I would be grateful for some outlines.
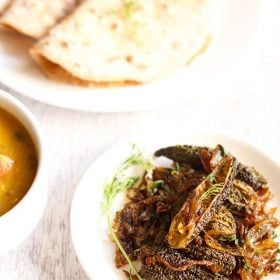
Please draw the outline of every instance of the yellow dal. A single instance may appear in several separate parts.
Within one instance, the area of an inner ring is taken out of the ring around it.
[[[9,173],[0,179],[0,215],[2,215],[8,211],[18,203],[26,193],[30,187],[34,179],[37,169],[37,153],[33,142],[29,134],[22,124],[15,118],[7,112],[0,108],[0,154],[7,156],[14,161],[13,167]]]

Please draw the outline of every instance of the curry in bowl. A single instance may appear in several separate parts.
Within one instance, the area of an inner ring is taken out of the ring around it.
[[[4,214],[16,205],[25,195],[32,184],[36,174],[38,162],[36,149],[31,137],[25,127],[14,117],[9,113],[1,108],[0,109],[0,216]]]

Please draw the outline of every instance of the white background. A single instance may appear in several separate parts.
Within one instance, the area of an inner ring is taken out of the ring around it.
[[[178,105],[167,108],[147,112],[102,114],[80,112],[62,109],[50,106],[18,96],[31,110],[36,116],[44,130],[49,158],[49,199],[44,216],[33,234],[18,248],[0,259],[0,280],[15,280],[20,279],[27,280],[38,279],[43,280],[88,279],[84,273],[76,258],[72,244],[69,229],[69,214],[71,202],[77,183],[89,165],[105,150],[120,139],[152,125],[157,134],[157,122],[166,123],[166,131],[170,125],[179,126],[184,130],[191,131],[193,127],[203,130],[217,130],[246,140],[259,147],[280,163],[280,21],[280,0],[263,0],[260,18],[257,32],[233,61],[222,69],[211,82],[203,84],[203,76],[195,94],[187,93],[191,97],[187,100],[178,100]],[[181,90],[174,85],[174,91]]]

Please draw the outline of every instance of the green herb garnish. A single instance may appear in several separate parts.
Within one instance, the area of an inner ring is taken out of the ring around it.
[[[138,19],[137,21],[134,15],[136,11],[140,8],[141,8],[141,1],[137,0],[122,0],[123,6],[121,11],[121,15],[126,21],[126,27],[128,36],[136,43],[140,46],[144,45],[143,44],[143,39],[141,35],[140,37],[140,25]]]
[[[225,146],[219,145],[219,149],[220,147],[222,157],[225,157],[228,153],[224,147]]]
[[[223,187],[223,183],[218,183],[211,185],[201,196],[198,201],[210,200],[214,197],[221,191]]]
[[[150,186],[151,191],[154,195],[158,190],[159,188],[164,186],[164,181],[162,180],[156,180],[158,181],[153,181]]]
[[[254,250],[256,254],[260,254],[264,252],[266,252],[266,250],[254,249],[256,250]]]
[[[174,176],[174,175],[178,175],[178,171],[176,169],[172,169],[171,171],[171,175]]]
[[[280,253],[280,248],[278,248],[276,252],[279,253]]]
[[[148,172],[152,169],[152,165],[149,161],[145,159],[141,151],[134,145],[132,147],[133,153],[118,167],[112,180],[104,185],[103,196],[103,201],[101,207],[106,216],[109,229],[109,233],[128,263],[131,269],[135,274],[135,275],[139,280],[143,280],[123,247],[116,234],[113,228],[113,224],[110,216],[112,204],[114,199],[116,195],[133,187],[139,179],[139,177],[133,176],[128,177],[127,172],[130,168],[135,167],[139,167]]]
[[[133,280],[133,275],[130,269],[129,274],[129,280]]]
[[[243,260],[245,261],[244,266],[244,267],[246,270],[250,270],[251,272],[252,268],[248,262],[246,261],[248,260]]]
[[[123,0],[123,7],[124,5],[123,11],[124,15],[128,18],[132,18],[131,17],[135,9],[139,7],[139,1],[135,0]]]
[[[232,241],[236,242],[236,239],[238,243],[238,240],[236,236],[237,235],[233,235],[231,236],[221,236],[219,239],[220,241],[225,242],[234,242]]]
[[[208,181],[212,182],[210,183],[215,183],[216,181],[215,174],[214,173],[210,173],[207,177]]]
[[[175,169],[174,167],[171,171],[171,175],[178,175],[180,167],[180,165],[177,161],[175,164]]]

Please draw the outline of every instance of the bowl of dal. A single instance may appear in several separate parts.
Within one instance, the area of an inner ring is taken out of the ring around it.
[[[8,94],[0,90],[0,237],[0,256],[5,254],[15,248],[27,238],[32,232],[38,223],[43,213],[47,198],[47,177],[45,171],[45,158],[43,148],[42,134],[39,126],[34,116],[20,101]]]

